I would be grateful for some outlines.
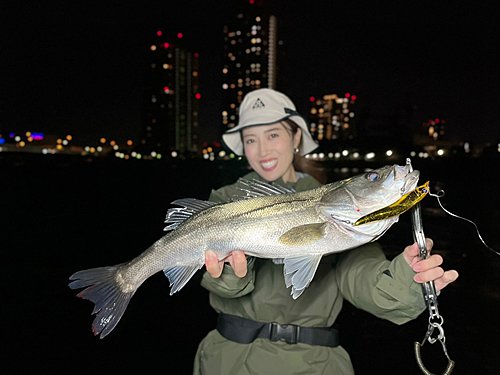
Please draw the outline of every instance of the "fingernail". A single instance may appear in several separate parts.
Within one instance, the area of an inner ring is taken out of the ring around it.
[[[421,266],[419,264],[415,264],[413,267],[413,270],[416,272],[420,272],[421,270]]]
[[[422,281],[419,275],[415,275],[414,278],[415,281],[421,283],[419,282],[423,282]]]

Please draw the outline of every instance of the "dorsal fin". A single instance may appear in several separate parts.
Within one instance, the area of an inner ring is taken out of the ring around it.
[[[265,196],[271,196],[285,194],[293,193],[297,192],[293,189],[290,189],[274,183],[270,183],[261,181],[255,179],[251,180],[241,178],[237,181],[236,188],[247,193],[246,197],[239,197],[235,200],[246,199]]]
[[[217,203],[190,198],[176,200],[170,203],[184,207],[180,208],[170,208],[167,212],[165,223],[171,224],[164,228],[164,231],[174,230],[182,223],[194,215],[200,212],[217,204]]]

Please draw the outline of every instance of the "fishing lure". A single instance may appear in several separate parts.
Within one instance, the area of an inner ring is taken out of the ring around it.
[[[400,215],[408,210],[414,206],[422,200],[429,192],[429,180],[426,183],[419,187],[413,190],[406,194],[397,201],[390,205],[375,211],[364,216],[359,219],[355,222],[355,226],[373,222],[390,218],[396,216]]]

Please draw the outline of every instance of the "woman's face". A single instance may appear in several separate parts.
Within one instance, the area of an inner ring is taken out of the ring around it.
[[[282,177],[284,182],[297,180],[293,165],[294,149],[299,146],[301,137],[301,129],[299,128],[294,136],[290,128],[285,128],[286,124],[279,123],[274,124],[249,127],[242,130],[242,135],[245,154],[251,167],[263,178],[268,181],[274,181]]]

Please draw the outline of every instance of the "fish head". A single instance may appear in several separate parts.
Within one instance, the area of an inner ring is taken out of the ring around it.
[[[357,220],[366,215],[396,202],[402,197],[417,187],[419,176],[419,170],[412,171],[410,166],[391,165],[382,167],[330,185],[317,206],[321,217],[332,225],[339,226],[361,236],[365,235],[377,237],[383,234],[393,224],[398,221],[398,216],[358,226],[353,225]]]

